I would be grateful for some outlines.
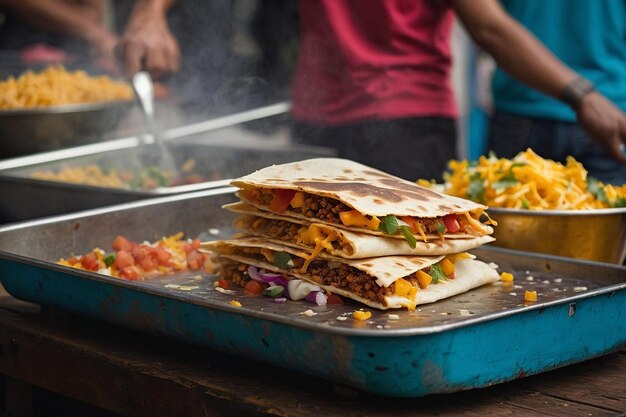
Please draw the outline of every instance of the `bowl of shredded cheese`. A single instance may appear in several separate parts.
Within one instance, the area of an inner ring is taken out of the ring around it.
[[[134,97],[132,89],[128,83],[115,80],[107,76],[92,76],[83,71],[68,71],[61,67],[50,67],[38,72],[28,71],[16,78],[12,77],[0,81],[0,158],[56,149],[96,141],[104,134],[115,129],[133,104]]]
[[[475,162],[450,160],[449,171],[444,174],[445,183],[441,186],[419,179],[420,185],[442,188],[445,193],[489,205],[488,213],[498,224],[494,231],[495,245],[515,249],[611,263],[623,263],[626,256],[626,185],[618,186],[603,183],[588,176],[583,166],[572,157],[568,157],[565,164],[545,159],[528,149],[511,159],[498,158],[494,155],[482,156]]]

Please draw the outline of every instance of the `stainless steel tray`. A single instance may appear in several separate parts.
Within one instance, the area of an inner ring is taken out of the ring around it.
[[[76,167],[91,164],[113,168],[126,168],[138,165],[137,161],[146,159],[139,157],[146,151],[140,146],[112,151],[101,151],[76,157],[58,159],[53,152],[47,159],[45,153],[37,156],[38,163],[34,164],[27,163],[16,166],[9,161],[3,163],[13,167],[0,170],[0,223],[7,223],[60,214],[142,199],[193,191],[203,189],[222,187],[228,185],[228,179],[240,176],[269,165],[290,162],[313,157],[334,156],[336,152],[327,148],[292,145],[260,140],[238,143],[237,139],[228,141],[226,133],[221,134],[226,137],[219,142],[214,140],[204,141],[193,136],[176,141],[169,141],[167,145],[177,166],[181,166],[184,161],[191,158],[197,162],[194,173],[208,179],[201,183],[146,190],[133,190],[40,180],[31,178],[31,173],[42,170],[49,170],[56,172],[65,167]],[[212,135],[220,135],[219,130]]]
[[[372,311],[372,318],[365,322],[353,321],[351,313],[362,306],[349,302],[341,306],[315,306],[301,300],[278,304],[267,298],[243,295],[241,290],[226,294],[216,291],[212,285],[215,277],[204,274],[181,274],[140,282],[129,282],[53,264],[60,257],[84,253],[97,246],[106,248],[119,233],[138,241],[151,240],[183,230],[188,236],[206,239],[230,237],[232,215],[219,207],[235,199],[231,189],[218,189],[154,199],[47,219],[0,227],[0,279],[7,290],[16,297],[65,309],[96,318],[254,358],[382,395],[410,397],[482,387],[584,360],[616,350],[626,341],[626,267],[486,247],[474,251],[483,261],[497,263],[501,270],[513,272],[516,278],[512,285],[500,283],[483,287],[449,299],[421,307],[415,311]],[[525,288],[538,291],[538,302],[528,304],[523,301]],[[234,299],[241,301],[241,308],[228,305]],[[310,309],[316,314],[310,317],[301,314]]]

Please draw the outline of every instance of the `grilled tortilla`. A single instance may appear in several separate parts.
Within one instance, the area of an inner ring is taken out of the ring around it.
[[[477,237],[465,234],[464,238],[430,240],[429,242],[417,241],[415,248],[411,248],[403,240],[351,231],[330,225],[315,223],[309,223],[305,221],[270,212],[263,211],[246,203],[240,202],[223,206],[233,212],[243,214],[234,221],[234,227],[243,233],[267,238],[272,242],[299,248],[311,252],[311,258],[316,257],[321,251],[325,251],[332,255],[343,258],[352,259],[396,255],[422,255],[426,256],[450,254],[464,252],[495,240],[490,236],[483,236]]]
[[[285,274],[288,279],[296,278],[308,281],[318,285],[328,292],[340,295],[379,309],[400,308],[415,309],[416,305],[428,303],[453,296],[488,283],[499,281],[499,276],[496,271],[484,263],[474,259],[468,254],[453,255],[448,257],[391,256],[361,259],[344,259],[322,254],[305,269],[303,267],[309,254],[296,248],[275,244],[259,237],[202,243],[203,249],[213,252],[220,263],[223,278],[228,279],[242,286],[250,279],[245,272],[247,266],[252,265],[266,270]],[[290,260],[282,265],[276,266],[276,253],[286,253],[290,255]]]
[[[293,218],[330,225],[359,232],[405,239],[410,242],[416,238],[423,241],[448,237],[484,236],[493,233],[492,228],[483,224],[478,220],[487,207],[471,201],[445,195],[383,172],[352,161],[334,158],[319,158],[268,167],[232,181],[232,185],[240,188],[238,195],[242,200],[262,210],[277,213]]]

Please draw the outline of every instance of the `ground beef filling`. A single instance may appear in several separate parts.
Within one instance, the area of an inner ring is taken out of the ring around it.
[[[259,217],[248,216],[241,221],[250,232],[273,239],[283,241],[290,241],[296,244],[297,236],[303,228],[302,225],[281,220],[268,219]]]
[[[385,296],[392,296],[395,291],[395,282],[388,287],[382,287],[378,285],[373,277],[366,273],[348,265],[338,262],[337,267],[329,268],[329,262],[325,260],[315,260],[309,266],[307,270],[307,275],[314,281],[322,285],[331,286],[349,291],[365,299],[383,303]],[[222,263],[222,277],[242,287],[249,281],[249,277],[246,272],[248,265],[241,263]],[[260,261],[267,261],[265,256],[252,248],[241,248],[246,250],[247,254]],[[293,257],[294,268],[285,272],[292,273],[299,273],[299,268],[303,262],[302,258]],[[403,278],[414,286],[419,287],[416,275],[415,273]]]
[[[254,234],[285,242],[298,243],[298,237],[300,233],[307,230],[308,227],[282,220],[269,219],[258,217],[248,216],[240,221],[244,224],[245,228]],[[341,249],[340,243],[336,240],[330,243],[336,249]]]
[[[304,204],[299,208],[289,207],[288,211],[302,214],[306,217],[320,219],[334,224],[343,225],[338,213],[354,210],[340,201],[328,197],[324,197],[306,193],[304,193]],[[439,234],[437,225],[444,226],[443,217],[438,217],[434,218],[414,218],[417,224],[419,224],[426,234]],[[259,189],[258,198],[263,205],[269,205],[273,198],[273,193],[271,189]],[[469,227],[463,227],[463,220],[461,216],[461,230],[472,234],[476,233]]]

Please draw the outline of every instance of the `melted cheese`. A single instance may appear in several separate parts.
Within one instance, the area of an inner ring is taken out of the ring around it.
[[[294,195],[290,202],[290,206],[295,208],[299,208],[303,206],[304,202],[304,193],[300,191]]]
[[[489,234],[490,230],[476,219],[472,218],[469,212],[465,212],[464,214],[470,226],[471,226],[476,230],[483,233],[488,234]]]
[[[377,230],[380,224],[380,220],[375,216],[370,219],[356,210],[347,211],[339,213],[340,218],[344,226],[353,226],[366,227],[371,230]]]
[[[333,247],[331,242],[335,241],[338,237],[337,233],[334,231],[328,234],[317,225],[311,224],[308,229],[300,233],[297,238],[298,243],[309,245],[316,245],[311,254],[306,257],[303,265],[299,272],[305,273],[309,265],[314,259],[318,257],[321,251],[325,249],[329,252],[333,252]]]
[[[428,242],[427,238],[423,229],[419,223],[417,221],[416,223],[416,228],[419,233],[421,236],[424,242]]]

